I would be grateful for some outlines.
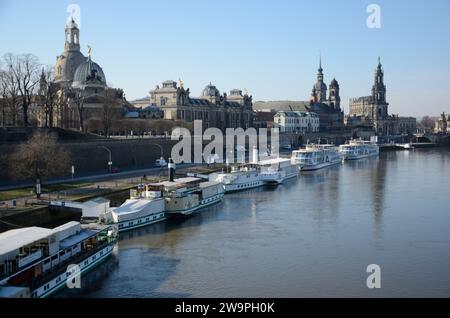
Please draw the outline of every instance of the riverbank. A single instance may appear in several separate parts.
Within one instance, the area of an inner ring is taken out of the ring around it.
[[[110,199],[116,196],[123,196],[128,197],[129,191],[134,188],[140,183],[147,182],[149,183],[167,180],[166,172],[166,168],[161,168],[151,172],[145,177],[120,178],[101,182],[62,184],[43,187],[44,191],[40,199],[36,199],[32,188],[26,188],[15,190],[0,191],[0,197],[9,199],[0,202],[0,232],[15,228],[30,226],[45,226],[49,224],[57,224],[73,219],[79,219],[80,215],[63,211],[49,211],[48,204],[53,200],[60,200],[82,202],[100,197],[104,197]],[[218,164],[207,166],[197,166],[185,165],[177,171],[177,176],[185,176],[188,174],[208,174],[223,169],[223,165]]]

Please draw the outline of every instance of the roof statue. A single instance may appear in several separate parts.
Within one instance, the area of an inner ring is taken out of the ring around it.
[[[92,57],[92,47],[88,45],[87,44],[88,50],[88,56],[90,60]]]

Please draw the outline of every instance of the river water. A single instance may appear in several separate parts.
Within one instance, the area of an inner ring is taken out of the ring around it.
[[[78,290],[64,290],[57,297],[450,297],[450,149],[417,149],[413,151],[396,151],[382,152],[379,157],[346,163],[315,172],[302,173],[299,177],[275,188],[263,188],[226,195],[222,203],[181,221],[167,221],[123,234],[111,258],[82,279],[82,288]],[[381,289],[369,289],[366,284],[368,275],[366,271],[368,264],[378,264],[381,270]]]

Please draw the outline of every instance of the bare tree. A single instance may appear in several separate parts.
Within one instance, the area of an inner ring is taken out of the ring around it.
[[[58,89],[57,85],[53,82],[53,72],[52,67],[48,67],[44,72],[43,68],[42,72],[39,85],[39,91],[40,105],[42,108],[45,118],[45,127],[53,127],[54,111],[58,102]]]
[[[148,121],[144,119],[134,119],[132,120],[133,124],[133,131],[138,135],[141,137],[143,137],[144,133],[148,131],[149,129]]]
[[[103,130],[105,137],[108,137],[110,133],[112,126],[114,118],[114,111],[113,109],[115,101],[116,94],[115,92],[111,90],[105,89],[103,99],[102,118],[101,118],[103,129]]]
[[[36,88],[39,81],[39,63],[37,58],[33,55],[29,54],[25,54],[17,56],[13,56],[12,54],[9,54],[7,59],[10,67],[14,76],[15,81],[17,85],[22,110],[23,114],[23,122],[24,126],[28,126],[29,124],[28,110],[32,102],[32,99]]]
[[[70,170],[70,153],[63,148],[57,141],[57,137],[53,134],[37,132],[26,142],[19,145],[14,153],[9,156],[10,169],[13,179],[18,180],[43,180],[48,177],[58,177],[67,174]]]
[[[102,128],[102,123],[99,119],[95,118],[90,118],[89,120],[88,118],[86,125],[86,129],[90,132],[98,133]]]
[[[419,123],[419,127],[420,126],[425,129],[430,131],[434,129],[435,123],[435,119],[432,118],[428,116],[424,116]]]
[[[68,100],[69,103],[72,102],[76,105],[78,113],[79,119],[79,130],[83,132],[85,131],[84,118],[84,106],[86,97],[85,90],[77,88],[69,88],[67,92]]]
[[[13,65],[14,57],[11,53],[7,53],[3,58],[4,69],[0,71],[0,94],[2,98],[2,126],[10,125],[15,126],[17,125],[17,118],[19,111],[19,95],[18,84],[14,75],[13,69]]]

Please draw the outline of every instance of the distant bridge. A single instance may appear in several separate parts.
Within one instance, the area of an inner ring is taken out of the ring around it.
[[[416,133],[411,141],[412,142],[421,143],[425,142],[429,142],[439,144],[446,144],[450,145],[450,134],[444,134],[424,133]]]

